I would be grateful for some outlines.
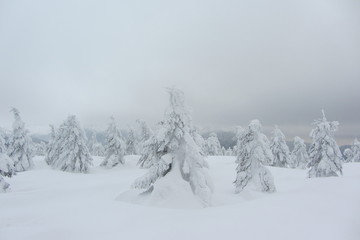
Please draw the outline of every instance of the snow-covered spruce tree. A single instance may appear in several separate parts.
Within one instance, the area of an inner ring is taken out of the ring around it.
[[[136,119],[137,127],[137,132],[138,140],[139,154],[142,154],[142,150],[144,146],[146,141],[152,137],[153,133],[151,129],[144,120],[138,119],[137,121]]]
[[[342,155],[338,146],[334,138],[335,131],[337,131],[339,123],[336,121],[331,122],[327,121],[324,111],[322,111],[323,115],[322,119],[315,120],[313,124],[314,128],[310,134],[313,140],[312,144],[309,150],[309,156],[310,160],[307,166],[310,168],[308,172],[308,177],[325,177],[338,176],[338,173],[342,174]]]
[[[136,155],[138,152],[138,145],[134,130],[131,128],[130,128],[126,142],[126,154],[129,155]]]
[[[356,138],[355,138],[352,146],[351,147],[352,154],[353,154],[352,158],[352,162],[360,162],[360,141]]]
[[[345,159],[344,157],[344,162],[352,162],[353,160],[353,153],[351,149],[350,148],[346,148],[344,151],[344,155]]]
[[[193,128],[191,132],[191,134],[195,142],[199,147],[201,151],[201,153],[203,156],[207,156],[207,152],[206,148],[207,148],[205,139],[201,136],[196,128]]]
[[[40,142],[36,144],[34,144],[35,148],[35,155],[40,156],[45,156],[47,147],[46,143],[43,141]]]
[[[244,134],[246,133],[244,128],[240,126],[237,126],[236,129],[235,134],[236,140],[236,144],[233,148],[233,154],[234,156],[238,156],[238,149],[242,149],[243,145],[242,147],[243,142],[241,140]],[[238,158],[236,158],[235,163],[238,163]]]
[[[33,155],[32,142],[31,138],[28,136],[28,132],[25,128],[25,125],[20,116],[19,112],[16,108],[12,108],[11,111],[14,115],[15,120],[13,124],[13,129],[12,134],[9,139],[8,148],[8,154],[12,159],[14,161],[15,171],[19,172],[21,171],[25,171],[33,167],[33,163],[32,159]]]
[[[93,160],[86,144],[86,136],[78,121],[74,115],[70,115],[63,123],[59,128],[57,133],[56,142],[54,146],[54,155],[52,161],[52,168],[64,171],[70,172],[74,172],[87,173],[88,172]]]
[[[124,158],[125,150],[125,144],[119,131],[116,125],[115,120],[112,116],[111,121],[106,132],[105,158],[103,162],[99,165],[107,168],[111,168],[119,164],[124,164],[125,162]]]
[[[229,148],[225,150],[225,154],[223,155],[228,156],[234,156],[233,150],[230,146]]]
[[[49,141],[47,145],[45,157],[45,161],[48,165],[52,165],[53,160],[57,153],[54,151],[60,149],[55,147],[55,146],[59,138],[59,135],[56,134],[56,131],[54,126],[53,125],[49,125],[51,130],[50,132],[50,136]]]
[[[242,191],[249,183],[252,183],[255,187],[264,192],[272,192],[276,191],[273,178],[270,171],[264,166],[264,163],[268,163],[272,161],[273,156],[269,146],[269,143],[266,137],[262,132],[262,127],[259,120],[252,120],[247,128],[239,137],[237,145],[237,161],[238,165],[236,169],[237,173],[236,179],[234,183],[235,185],[235,192],[238,193]]]
[[[93,145],[92,154],[94,156],[104,156],[105,152],[105,149],[103,145],[101,144],[103,143],[97,142]]]
[[[210,133],[210,134],[206,141],[207,154],[211,156],[223,155],[222,150],[222,149],[218,138],[216,133]]]
[[[307,152],[306,146],[304,142],[304,140],[297,136],[295,137],[294,138],[294,148],[292,152],[291,153],[291,159],[292,157],[291,166],[289,167],[305,169],[309,161],[309,156]]]
[[[290,152],[288,147],[286,143],[285,137],[281,130],[276,125],[275,128],[272,133],[272,137],[270,147],[274,156],[274,159],[273,166],[282,167],[288,167],[290,164],[291,159],[290,158]]]
[[[226,155],[226,150],[224,146],[222,146],[221,149],[221,155],[224,156]]]
[[[159,161],[162,156],[164,155],[163,152],[159,152],[158,150],[162,141],[158,139],[156,135],[152,135],[151,138],[144,142],[141,152],[142,152],[142,154],[138,162],[138,164],[140,168],[148,168],[152,167],[155,163]]]
[[[153,144],[151,150],[155,151],[150,155],[154,156],[156,161],[145,175],[139,178],[134,182],[133,187],[139,189],[143,189],[153,194],[159,191],[171,191],[175,192],[180,188],[180,183],[184,183],[188,182],[194,195],[198,197],[203,206],[211,206],[213,187],[211,179],[207,172],[207,164],[201,153],[201,150],[195,141],[192,135],[193,130],[192,121],[186,109],[184,101],[184,95],[182,91],[177,89],[172,88],[168,90],[170,97],[170,105],[165,114],[165,119],[160,123],[160,127],[153,138]],[[160,187],[165,181],[167,184],[165,188]]]
[[[0,192],[6,192],[9,188],[10,184],[6,183],[3,177],[12,177],[15,171],[14,167],[14,163],[12,159],[7,155],[7,151],[5,145],[5,141],[4,137],[0,131]]]

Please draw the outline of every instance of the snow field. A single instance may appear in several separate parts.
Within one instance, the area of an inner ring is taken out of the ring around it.
[[[159,205],[153,206],[136,204],[117,200],[123,194],[128,192],[133,181],[148,170],[135,167],[139,156],[126,156],[126,165],[104,170],[98,166],[104,158],[96,157],[89,174],[78,174],[53,170],[47,166],[42,157],[34,158],[35,168],[29,171],[19,173],[12,178],[5,178],[11,185],[12,191],[0,195],[0,240],[24,239],[28,240],[63,239],[175,239],[258,239],[295,240],[299,239],[360,240],[360,163],[343,164],[344,176],[327,178],[306,178],[306,170],[269,167],[274,177],[277,193],[263,193],[247,188],[239,194],[234,194],[234,182],[236,174],[235,157],[225,156],[208,157],[210,171],[215,187],[212,208],[196,208],[184,199],[177,199],[177,203],[185,203],[182,207],[176,204],[175,208]]]

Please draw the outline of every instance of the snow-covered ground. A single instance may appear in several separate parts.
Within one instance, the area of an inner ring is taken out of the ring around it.
[[[344,176],[336,178],[306,178],[306,171],[280,168],[269,168],[274,176],[277,192],[272,194],[268,194],[247,190],[239,194],[234,194],[235,164],[235,157],[209,157],[210,172],[215,185],[214,200],[214,207],[199,209],[164,208],[140,205],[117,200],[123,193],[128,191],[132,182],[146,171],[136,167],[137,156],[126,156],[126,166],[120,166],[113,169],[104,169],[97,167],[102,159],[95,157],[95,165],[88,174],[77,174],[51,170],[39,156],[35,160],[35,169],[21,173],[10,179],[5,179],[11,184],[12,192],[0,194],[0,240],[33,239],[39,240],[74,239],[158,239],[180,240],[195,239],[260,239],[293,240],[300,239],[309,240],[313,239],[336,240],[360,240],[360,163],[344,164]]]

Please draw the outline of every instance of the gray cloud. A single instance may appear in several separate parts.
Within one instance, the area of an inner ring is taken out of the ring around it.
[[[167,104],[167,95],[163,88],[176,85],[184,90],[196,125],[229,128],[235,125],[246,125],[252,118],[258,118],[268,127],[277,124],[287,130],[290,138],[294,135],[307,136],[312,120],[321,116],[320,109],[324,107],[330,119],[339,120],[343,127],[338,133],[346,140],[360,134],[360,110],[358,112],[360,79],[360,4],[357,0],[278,1],[177,1],[87,1],[83,0],[54,2],[42,0],[32,1],[0,1],[0,124],[7,127],[11,124],[10,106],[18,106],[29,127],[45,126],[49,123],[59,124],[69,113],[78,115],[84,126],[95,126],[104,127],[110,115],[114,115],[125,128],[137,118],[143,118],[153,124],[160,119]]]

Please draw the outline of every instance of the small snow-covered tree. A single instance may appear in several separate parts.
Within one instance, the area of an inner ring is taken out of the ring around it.
[[[104,156],[105,152],[105,149],[103,145],[101,144],[103,143],[97,142],[93,145],[92,154],[94,156]]]
[[[102,144],[98,142],[95,131],[92,131],[91,137],[88,143],[88,147],[90,152],[92,156],[104,156],[104,148]]]
[[[249,183],[252,183],[255,187],[264,192],[272,192],[276,191],[273,178],[270,171],[263,165],[270,162],[271,162],[273,157],[272,153],[269,146],[269,143],[266,137],[262,132],[262,127],[259,120],[252,120],[246,130],[242,132],[240,136],[238,136],[237,149],[237,161],[238,165],[236,169],[237,173],[236,179],[234,183],[235,185],[235,192],[238,193],[242,191]]]
[[[45,142],[43,141],[40,142],[35,144],[34,143],[35,149],[35,155],[40,156],[44,156],[46,153],[47,146]]]
[[[126,142],[126,154],[129,155],[136,155],[138,152],[138,145],[134,130],[131,128],[130,128]]]
[[[170,105],[165,114],[165,119],[160,123],[160,127],[149,145],[149,150],[154,151],[148,155],[152,157],[153,164],[144,176],[139,178],[133,183],[133,188],[144,189],[148,192],[160,191],[167,192],[171,191],[176,191],[184,181],[189,183],[193,194],[199,199],[204,206],[211,206],[213,187],[212,182],[207,172],[207,164],[198,145],[196,144],[192,134],[193,128],[191,119],[185,107],[183,92],[177,89],[172,88],[168,90],[170,95]],[[164,182],[168,183],[164,189],[159,190],[158,180],[164,185]]]
[[[230,147],[225,150],[225,154],[223,155],[228,156],[234,156],[234,153],[232,148]]]
[[[112,116],[111,121],[106,132],[105,158],[103,162],[99,165],[107,168],[111,168],[119,164],[124,164],[125,162],[124,158],[125,150],[125,144],[119,131],[116,125],[115,120]]]
[[[344,162],[352,162],[353,160],[353,153],[351,149],[350,148],[346,148],[344,151],[344,157],[345,155]]]
[[[334,138],[334,133],[337,131],[339,124],[337,121],[330,122],[326,119],[324,111],[322,111],[323,115],[322,119],[315,120],[313,124],[314,128],[310,134],[313,140],[311,147],[310,145],[309,154],[310,161],[308,164],[309,170],[308,175],[311,179],[311,177],[325,177],[338,176],[338,173],[342,174],[342,155],[338,146]]]
[[[28,132],[25,128],[25,125],[20,116],[19,112],[15,107],[10,110],[13,112],[15,120],[13,124],[13,130],[9,140],[8,147],[8,154],[12,159],[14,161],[15,171],[19,172],[21,171],[25,171],[33,167],[33,163],[32,159],[33,155],[32,142],[31,138],[28,136]]]
[[[56,131],[54,126],[53,125],[49,125],[51,130],[50,132],[50,136],[49,141],[47,145],[45,157],[45,161],[48,165],[52,165],[53,160],[57,153],[55,151],[59,149],[55,147],[55,145],[59,137],[59,135],[56,135]]]
[[[136,119],[137,127],[137,134],[138,140],[139,154],[140,154],[144,153],[142,151],[146,143],[146,141],[150,139],[153,134],[152,130],[151,129],[144,120],[138,119],[137,121]]]
[[[353,154],[351,161],[354,162],[360,162],[360,141],[356,138],[355,137],[352,147],[351,145],[352,156]]]
[[[291,167],[305,169],[309,161],[309,156],[307,152],[306,146],[304,142],[304,140],[297,136],[294,139],[294,147],[292,152],[291,153],[291,159],[292,159],[291,163]]]
[[[78,121],[74,115],[70,115],[59,128],[54,146],[54,153],[51,163],[53,168],[69,172],[77,172],[86,173],[88,172],[93,160],[86,144],[86,136]]]
[[[282,167],[287,167],[292,164],[290,164],[291,159],[290,158],[290,152],[285,140],[285,137],[281,130],[276,126],[272,133],[272,136],[270,148],[271,149],[274,156],[274,159],[273,166]]]
[[[14,163],[12,159],[7,155],[7,151],[5,145],[5,141],[4,137],[0,131],[0,192],[5,192],[8,190],[10,185],[6,182],[5,181],[3,177],[12,177],[15,171],[14,167]]]
[[[207,155],[214,156],[221,155],[223,154],[222,151],[221,145],[216,133],[210,133],[209,137],[207,138],[206,143]]]

